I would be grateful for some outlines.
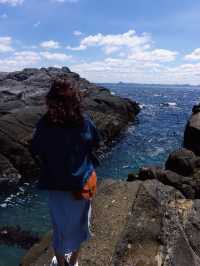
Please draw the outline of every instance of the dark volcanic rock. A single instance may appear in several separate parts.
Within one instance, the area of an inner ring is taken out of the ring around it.
[[[135,180],[134,178],[133,181],[144,180],[154,179],[159,181],[166,185],[172,186],[173,187],[180,191],[186,198],[191,199],[200,198],[200,180],[199,176],[200,172],[195,169],[194,173],[192,175],[184,176],[173,171],[160,168],[158,167],[153,166],[149,167],[143,167],[139,170],[139,174],[135,176]]]
[[[200,168],[200,157],[195,156],[195,154],[191,151],[183,148],[173,152],[170,154],[165,164],[165,168],[169,170],[173,171],[181,175],[186,176],[194,174],[195,170],[198,168]]]
[[[184,136],[184,148],[181,148],[171,153],[168,158],[165,164],[165,169],[153,166],[142,167],[139,171],[139,174],[132,178],[133,181],[140,180],[154,179],[158,180],[164,184],[171,186],[175,188],[180,191],[186,198],[191,199],[200,199],[200,135],[200,105],[193,107],[193,113],[186,126]],[[131,180],[131,172],[129,175],[129,180]]]
[[[31,138],[35,124],[45,111],[45,96],[49,89],[53,79],[58,78],[63,78],[75,80],[83,95],[83,101],[86,111],[90,113],[94,120],[103,138],[105,144],[109,142],[121,132],[129,122],[133,121],[140,109],[138,104],[128,99],[123,99],[118,96],[113,96],[108,89],[91,84],[87,80],[83,79],[77,74],[70,71],[67,67],[59,68],[49,67],[51,68],[31,69],[23,69],[25,70],[0,75],[0,154],[0,182],[2,190],[6,189],[6,183],[9,182],[8,188],[15,187],[18,182],[22,182],[26,180],[32,179],[38,175],[38,168],[32,159],[28,149],[28,144]],[[14,179],[15,173],[22,177]],[[8,174],[12,171],[12,175]]]
[[[130,265],[155,266],[159,265],[168,266],[176,265],[177,266],[196,266],[200,265],[200,248],[198,238],[200,235],[200,229],[198,225],[200,218],[200,204],[199,200],[194,201],[184,199],[184,197],[173,188],[163,185],[157,181],[153,180],[142,183],[133,205],[132,214],[130,217],[118,243],[113,257],[111,265],[116,266]]]
[[[193,113],[187,123],[184,134],[184,147],[188,149],[193,151],[195,154],[200,156],[200,105],[193,107]]]
[[[92,232],[94,232],[94,236],[82,246],[79,261],[82,266],[149,266],[200,266],[200,246],[199,242],[200,232],[200,200],[187,200],[179,191],[172,187],[163,184],[156,180],[151,180],[140,182],[109,181],[107,180],[101,183],[97,194],[93,202]],[[33,246],[23,259],[21,265],[40,266],[49,265],[53,254],[50,234],[47,234],[40,243]]]
[[[23,249],[28,249],[33,245],[38,242],[39,242],[40,238],[32,233],[29,233],[31,232],[21,230],[19,226],[18,227],[4,226],[5,227],[0,227],[0,244],[12,245],[16,245],[22,248]]]
[[[13,166],[7,158],[1,154],[0,155],[0,192],[3,192],[8,191],[6,192],[17,190],[18,186],[18,182],[19,183],[21,179],[21,175],[19,173]]]

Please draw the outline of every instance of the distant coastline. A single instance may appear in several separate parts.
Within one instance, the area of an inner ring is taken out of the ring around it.
[[[150,84],[152,83],[139,83],[123,82],[115,82],[117,83],[109,82],[96,82],[98,83],[94,83],[101,86],[109,85],[107,84],[111,85],[128,86],[132,86],[149,87],[149,86],[154,87],[183,87],[200,88],[200,84],[196,85],[186,84],[161,84],[157,83],[159,84],[154,83]]]

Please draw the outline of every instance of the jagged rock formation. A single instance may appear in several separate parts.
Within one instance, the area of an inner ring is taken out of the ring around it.
[[[171,153],[168,158],[165,164],[165,169],[153,166],[146,167],[142,167],[137,175],[130,173],[127,181],[145,180],[150,179],[154,179],[158,180],[164,184],[171,186],[175,188],[181,192],[186,198],[191,199],[200,199],[200,105],[198,106],[194,106],[192,114],[188,122],[187,122],[184,134],[184,148],[181,148]]]
[[[119,266],[126,265],[140,265],[145,266],[149,265],[156,266],[170,266],[174,265],[179,266],[187,266],[185,265],[195,266],[200,265],[200,247],[197,240],[200,236],[200,230],[196,226],[200,219],[200,200],[193,201],[185,199],[177,190],[172,187],[164,185],[156,180],[150,180],[148,181],[142,182],[138,190],[137,196],[134,202],[131,215],[128,220],[123,232],[119,240],[113,255],[112,263],[107,265]]]
[[[20,230],[22,229],[18,226],[15,227],[11,226],[3,226],[5,227],[0,227],[0,244],[12,245],[16,245],[24,249],[28,249],[36,243],[39,242],[40,238],[32,233],[28,231]]]
[[[86,110],[91,114],[95,121],[99,130],[103,137],[105,144],[112,140],[120,133],[123,128],[127,125],[129,121],[133,121],[136,115],[139,111],[139,105],[128,99],[123,99],[117,96],[113,96],[108,89],[102,87],[98,87],[84,79],[80,78],[78,74],[71,72],[66,66],[60,69],[51,67],[52,68],[30,69],[26,69],[11,73],[0,73],[0,163],[0,192],[10,191],[16,188],[19,182],[28,181],[32,180],[38,173],[37,167],[31,157],[27,147],[32,135],[35,125],[39,118],[45,111],[45,96],[53,79],[60,77],[75,80],[83,94],[83,99]]]
[[[186,128],[184,134],[184,147],[188,149],[193,151],[196,155],[200,156],[200,104],[198,105],[196,105],[193,107],[192,114],[186,126]]]

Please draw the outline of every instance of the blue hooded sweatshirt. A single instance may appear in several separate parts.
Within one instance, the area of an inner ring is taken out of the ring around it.
[[[82,188],[84,183],[94,170],[92,151],[94,147],[98,146],[100,138],[96,128],[94,124],[88,116],[84,116],[84,122],[82,126],[72,127],[67,126],[63,127],[55,125],[49,125],[45,120],[45,114],[38,122],[36,126],[36,130],[32,139],[30,147],[30,151],[33,157],[39,159],[40,165],[40,174],[38,186],[40,189],[59,190],[78,190]]]

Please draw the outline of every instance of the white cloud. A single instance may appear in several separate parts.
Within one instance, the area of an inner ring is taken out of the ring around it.
[[[120,50],[121,48],[117,46],[107,46],[103,48],[103,49],[106,55],[107,53],[107,55],[110,54],[111,54]]]
[[[0,37],[0,53],[9,52],[13,51],[13,48],[11,47],[12,39],[11,37]]]
[[[65,47],[69,50],[74,51],[79,51],[86,50],[87,47],[86,47],[82,45],[81,45],[77,47],[66,46],[68,47]]]
[[[40,55],[36,52],[28,51],[22,51],[20,52],[15,52],[10,56],[6,58],[2,59],[0,59],[0,71],[6,71],[8,72],[20,69],[27,67],[38,66],[39,63],[41,59]]]
[[[64,3],[65,2],[72,3],[76,3],[80,0],[51,0],[51,2]]]
[[[151,35],[145,33],[138,35],[135,31],[131,30],[122,34],[112,34],[104,35],[100,33],[96,35],[91,35],[86,37],[82,37],[78,47],[68,47],[72,50],[84,50],[88,48],[96,47],[100,49],[98,58],[103,58],[100,60],[87,60],[84,52],[84,58],[80,56],[76,62],[72,56],[67,54],[63,51],[44,50],[33,47],[25,47],[27,48],[20,47],[26,51],[17,52],[12,49],[12,37],[0,37],[0,52],[10,52],[8,57],[6,53],[0,55],[0,69],[2,71],[10,71],[27,67],[37,67],[53,65],[68,65],[74,71],[93,82],[115,82],[122,81],[127,82],[150,83],[179,83],[200,84],[200,63],[181,63],[177,60],[177,56],[184,57],[177,51],[173,51],[157,47],[153,41]],[[51,40],[40,44],[42,48],[51,49],[62,48],[58,42]],[[197,60],[200,52],[200,48],[194,50],[191,54],[185,56],[189,60]],[[1,58],[7,56],[7,58]]]
[[[142,62],[130,59],[131,58],[107,58],[101,61],[86,62],[79,64],[70,65],[71,70],[79,73],[79,74],[93,82],[117,82],[121,81],[126,82],[151,83],[176,84],[200,84],[200,63],[196,64],[186,64],[178,65],[175,67],[170,67],[165,63],[164,65],[161,63],[150,61],[144,61]]]
[[[0,0],[0,4],[9,4],[13,6],[21,5],[24,1],[25,0]]]
[[[151,61],[166,62],[170,62],[175,60],[178,53],[179,52],[173,51],[162,49],[154,49],[156,50],[149,51],[145,51],[133,53],[129,58],[132,59],[139,61]]]
[[[104,35],[100,33],[96,35],[91,35],[86,37],[82,39],[79,46],[75,47],[68,46],[67,49],[75,51],[79,51],[87,49],[89,47],[102,47],[105,53],[109,54],[118,51],[123,48],[128,48],[134,50],[142,49],[146,49],[150,46],[151,42],[151,36],[148,34],[144,33],[138,36],[134,30],[129,30],[129,31],[122,34],[116,34]]]
[[[38,27],[39,27],[41,23],[42,22],[38,21],[37,22],[33,24],[33,27],[37,28]]]
[[[9,16],[5,13],[1,15],[0,14],[0,18],[3,19],[7,19],[8,17]]]
[[[41,47],[47,49],[56,49],[60,48],[60,44],[58,42],[51,40],[47,41],[45,41],[41,43],[40,44]]]
[[[80,36],[84,34],[81,32],[81,31],[75,30],[73,33],[74,36]]]
[[[14,52],[9,56],[5,58],[0,59],[0,71],[4,71],[8,72],[17,70],[22,69],[28,67],[35,67],[48,66],[55,65],[58,61],[65,64],[66,66],[66,62],[73,58],[72,57],[72,56],[61,53],[40,52],[36,52],[29,50],[25,51],[22,51]]]
[[[49,60],[62,61],[66,61],[72,59],[72,56],[64,54],[65,53],[55,53],[45,52],[41,52],[40,55],[46,59]]]
[[[22,51],[18,52],[15,52],[13,58],[14,56],[14,59],[18,61],[19,62],[21,63],[19,64],[25,64],[29,65],[37,63],[41,59],[40,55],[36,52],[30,51]]]
[[[200,60],[200,48],[196,48],[198,49],[195,49],[192,53],[188,54],[183,58],[186,60],[192,60],[190,61]]]

